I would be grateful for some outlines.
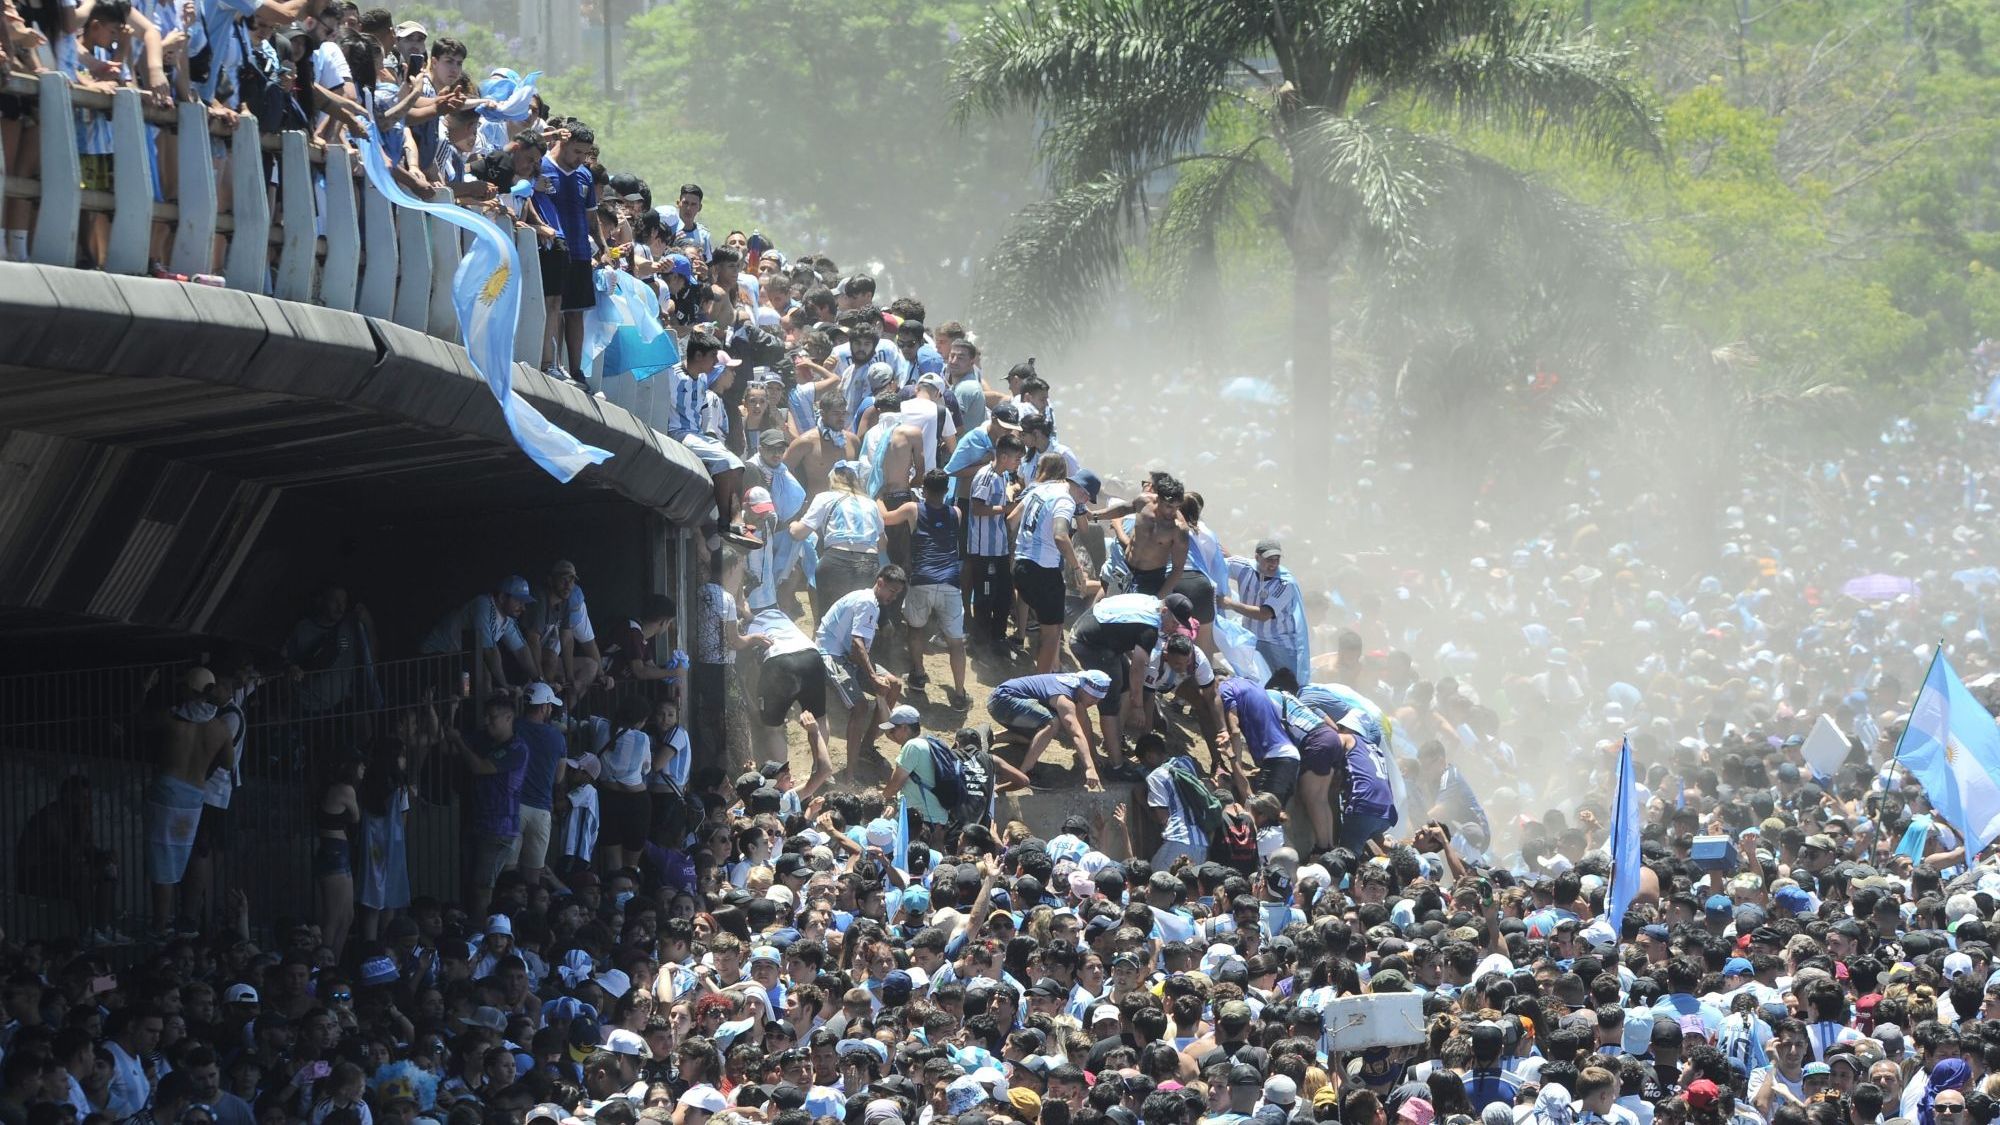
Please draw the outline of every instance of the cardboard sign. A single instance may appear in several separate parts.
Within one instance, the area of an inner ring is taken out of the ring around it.
[[[1326,1001],[1322,1008],[1324,1034],[1322,1044],[1326,1050],[1351,1052],[1369,1048],[1414,1045],[1425,1043],[1425,1026],[1422,994],[1412,992],[1349,996]]]
[[[1804,758],[1819,775],[1831,777],[1848,756],[1851,744],[1828,715],[1821,713],[1817,718],[1812,730],[1800,748]]]

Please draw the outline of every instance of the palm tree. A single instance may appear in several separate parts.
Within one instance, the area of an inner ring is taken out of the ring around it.
[[[1294,454],[1298,468],[1322,440],[1334,400],[1332,283],[1344,268],[1407,266],[1424,258],[1420,217],[1473,200],[1519,200],[1519,223],[1533,225],[1548,196],[1505,167],[1470,153],[1431,127],[1501,127],[1612,158],[1659,151],[1654,115],[1620,70],[1620,58],[1545,13],[1517,14],[1512,0],[1006,0],[962,45],[954,63],[952,95],[961,121],[1025,108],[1042,120],[1042,158],[1052,182],[1049,196],[1023,210],[987,264],[981,319],[998,336],[1076,332],[1143,236],[1156,269],[1170,277],[1197,278],[1212,266],[1219,231],[1247,214],[1283,239],[1291,263]],[[1176,185],[1154,214],[1146,184],[1170,169]]]

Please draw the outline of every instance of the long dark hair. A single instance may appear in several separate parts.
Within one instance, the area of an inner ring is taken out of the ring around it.
[[[396,793],[408,786],[409,780],[403,757],[407,751],[400,738],[384,735],[372,739],[366,751],[367,769],[357,795],[364,813],[375,816],[388,816],[391,812]]]

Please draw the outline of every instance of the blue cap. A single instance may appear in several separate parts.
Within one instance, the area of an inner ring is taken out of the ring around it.
[[[512,597],[525,602],[532,599],[532,592],[526,579],[518,575],[514,575],[505,580],[501,585],[498,592],[503,595]]]
[[[1085,490],[1090,500],[1094,502],[1098,499],[1102,486],[1101,478],[1095,473],[1087,469],[1080,469],[1069,477],[1069,482]]]
[[[1652,924],[1642,927],[1641,934],[1649,939],[1659,941],[1665,941],[1669,939],[1670,933],[1668,927],[1662,924]]]
[[[1774,904],[1795,914],[1808,912],[1811,908],[1810,896],[1803,889],[1794,886],[1782,888],[1773,895]]]
[[[1750,961],[1744,958],[1736,957],[1727,960],[1722,971],[1724,975],[1750,975],[1754,973],[1754,968]]]
[[[1716,894],[1708,897],[1704,904],[1704,912],[1711,919],[1726,921],[1733,915],[1734,903],[1727,895]]]
[[[679,275],[685,279],[692,281],[694,277],[691,261],[684,255],[679,253],[673,253],[666,256],[664,263],[665,272]]]

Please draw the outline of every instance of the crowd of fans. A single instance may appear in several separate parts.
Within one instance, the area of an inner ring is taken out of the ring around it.
[[[145,861],[156,930],[137,946],[105,944],[86,784],[70,783],[31,828],[38,893],[73,894],[83,935],[0,946],[0,1121],[8,1125],[416,1121],[904,1125],[1470,1124],[1982,1125],[2000,1115],[2000,866],[1968,849],[1891,757],[1925,659],[1939,638],[1975,685],[1994,662],[1985,624],[1995,431],[1895,428],[1881,443],[1746,478],[1711,550],[1686,551],[1654,497],[1605,494],[1591,472],[1552,485],[1545,522],[1527,535],[1482,522],[1461,559],[1388,517],[1365,462],[1326,518],[1375,551],[1317,549],[1303,578],[1284,567],[1287,545],[1236,515],[1269,478],[1226,409],[1189,414],[1170,385],[1152,397],[1062,380],[1063,412],[1033,360],[991,367],[972,331],[830,259],[703,227],[696,184],[657,207],[650,185],[600,168],[590,127],[466,79],[464,47],[379,10],[311,0],[1,2],[16,69],[42,44],[79,82],[122,82],[243,112],[275,86],[300,124],[335,144],[373,117],[406,180],[536,228],[550,318],[542,364],[622,403],[700,457],[716,486],[696,605],[653,596],[601,637],[572,565],[506,579],[443,616],[419,649],[489,689],[406,700],[371,728],[346,722],[377,648],[367,616],[332,589],[283,643],[324,775],[308,830],[317,905],[312,921],[257,917],[239,890],[211,887],[203,863],[227,828],[255,662],[225,654],[179,679],[159,718]],[[583,322],[610,270],[654,287],[680,361],[650,372],[592,371]],[[1606,917],[1611,774],[1627,740],[1644,775],[1641,890],[1616,929]],[[411,893],[405,828],[427,800],[460,804],[466,877],[453,902]],[[1080,784],[1129,794],[1109,815],[1040,826],[995,819],[996,794]],[[1092,471],[1092,420],[1153,425],[1159,411],[1207,424],[1148,462]],[[1825,716],[1848,743],[1842,760],[1808,759],[1806,738]],[[1231,510],[1232,555],[1193,480]],[[420,778],[442,761],[457,789],[425,794]],[[8,158],[33,133],[7,104]],[[1351,1018],[1354,997],[1411,1023]],[[733,714],[750,730],[748,758],[728,746]],[[971,660],[998,682],[975,699]],[[27,225],[8,201],[7,250]]]

